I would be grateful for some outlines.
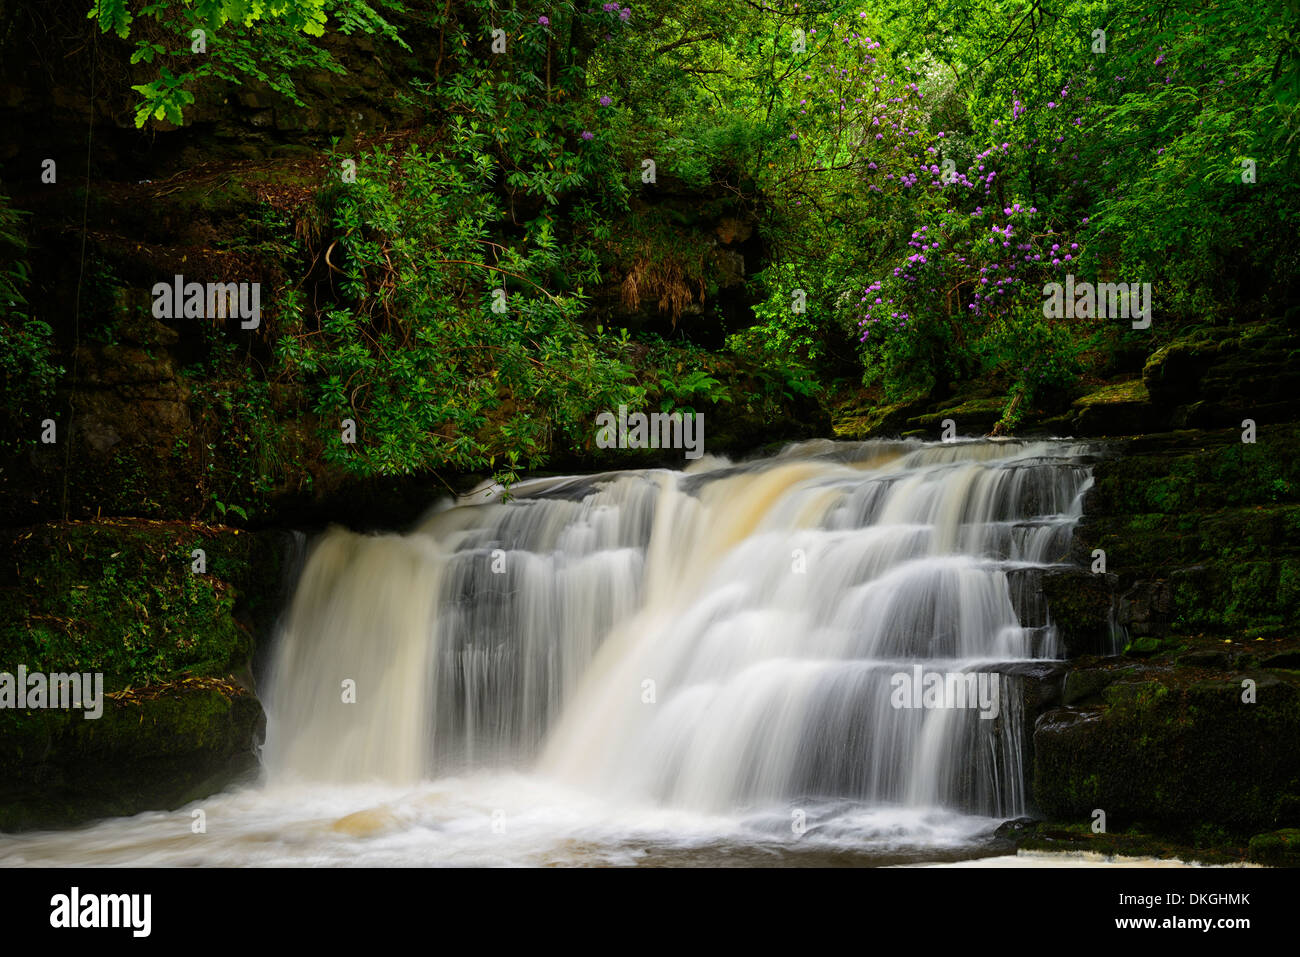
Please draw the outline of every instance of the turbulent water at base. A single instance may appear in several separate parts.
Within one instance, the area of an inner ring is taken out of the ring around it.
[[[439,508],[409,534],[365,536],[333,528],[314,544],[301,575],[263,692],[269,718],[262,783],[198,802],[209,815],[207,845],[194,841],[175,813],[146,814],[61,835],[28,836],[0,847],[0,862],[66,863],[65,853],[92,863],[668,863],[897,862],[972,857],[999,821],[1025,813],[1025,745],[1016,665],[1060,653],[1036,583],[1044,568],[1064,561],[1090,478],[1089,448],[1068,442],[980,441],[934,444],[906,441],[801,443],[772,458],[737,465],[706,457],[686,471],[648,470],[521,482],[503,503],[495,490]],[[999,674],[998,716],[986,719],[974,708],[899,708],[891,693],[891,675],[927,672]]]

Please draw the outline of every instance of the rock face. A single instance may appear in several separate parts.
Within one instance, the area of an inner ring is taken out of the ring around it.
[[[1095,484],[1085,500],[1084,515],[1076,531],[1071,558],[1081,566],[1090,566],[1096,548],[1105,552],[1107,571],[1115,576],[1116,621],[1132,638],[1215,630],[1226,638],[1290,626],[1291,612],[1300,604],[1300,463],[1294,454],[1300,447],[1300,427],[1290,423],[1259,427],[1253,443],[1244,443],[1239,429],[1166,433],[1115,442],[1110,455],[1094,466]]]
[[[631,201],[631,214],[609,246],[607,271],[600,287],[595,290],[591,310],[593,320],[643,333],[684,336],[707,349],[723,349],[727,335],[754,324],[752,308],[756,300],[745,284],[768,261],[769,251],[758,230],[757,216],[729,192],[691,186],[661,172],[655,184],[645,186]]]
[[[0,831],[66,826],[99,817],[129,815],[152,809],[172,809],[257,775],[258,762],[252,746],[264,736],[265,716],[255,696],[234,684],[191,682],[152,688],[148,698],[107,701],[102,717],[89,721],[78,712],[31,712],[3,715],[0,746]]]
[[[1205,825],[1243,836],[1296,823],[1294,804],[1300,781],[1300,754],[1283,744],[1300,736],[1300,682],[1293,676],[1246,668],[1232,675],[1212,669],[1170,667],[1125,669],[1114,683],[1088,686],[1089,670],[1071,671],[1074,704],[1043,713],[1034,730],[1034,794],[1041,811],[1051,819],[1087,821],[1098,808],[1106,813],[1107,829],[1122,829],[1137,823],[1182,835]],[[1255,701],[1243,702],[1243,681],[1254,681]]]
[[[172,808],[216,791],[256,770],[255,746],[262,736],[265,716],[253,692],[254,647],[265,644],[282,600],[282,585],[291,539],[275,533],[251,533],[187,523],[119,519],[81,523],[54,523],[7,532],[0,575],[0,671],[102,673],[103,713],[97,720],[84,717],[84,709],[0,709],[0,830],[71,825],[96,817]],[[203,572],[195,571],[195,549],[203,551]]]
[[[37,421],[0,422],[0,444],[23,445],[24,454],[0,470],[0,528],[108,514],[164,519],[201,516],[233,504],[263,525],[317,523],[359,511],[388,526],[415,519],[441,481],[428,473],[410,481],[364,481],[323,459],[322,424],[311,397],[276,374],[275,345],[286,332],[277,315],[284,289],[313,285],[327,269],[312,244],[329,230],[330,143],[343,150],[406,134],[429,118],[390,93],[413,80],[429,81],[437,63],[417,53],[378,60],[366,37],[332,34],[324,41],[348,74],[308,76],[299,87],[304,107],[289,105],[262,86],[204,84],[183,128],[134,130],[130,83],[143,81],[128,61],[134,44],[98,36],[101,69],[95,110],[85,100],[90,78],[83,51],[94,29],[77,2],[56,0],[37,34],[20,44],[21,24],[0,42],[0,122],[32,134],[0,151],[0,176],[15,208],[28,211],[33,302],[56,333],[57,361],[67,372]],[[586,322],[663,333],[712,349],[754,321],[749,281],[769,255],[754,213],[722,189],[690,186],[662,170],[656,183],[639,192],[630,214],[614,225]],[[708,451],[737,457],[771,443],[825,435],[830,421],[814,399],[776,389],[753,364],[728,359],[714,372],[733,402],[699,401],[708,418]],[[231,319],[157,321],[150,311],[153,284],[177,276],[261,283],[265,322],[250,332]],[[610,462],[556,440],[547,467],[569,471],[609,466]],[[86,129],[93,124],[95,150],[88,197],[83,196]],[[32,174],[44,157],[59,157],[57,182],[43,185]],[[48,92],[30,79],[48,63],[67,63],[69,73],[48,77]],[[33,443],[45,414],[58,422],[57,444]],[[440,476],[456,488],[469,487],[484,476]],[[644,457],[623,464],[663,464]],[[83,265],[82,213],[87,219]]]
[[[1072,547],[1071,560],[1081,567],[1044,575],[1043,590],[1072,659],[1060,685],[1059,704],[1026,715],[1033,723],[1033,794],[1039,811],[1053,823],[1076,828],[1103,810],[1108,831],[1138,828],[1202,848],[1250,847],[1252,859],[1284,858],[1291,844],[1271,832],[1300,825],[1300,753],[1292,744],[1300,738],[1300,637],[1295,636],[1293,614],[1300,605],[1300,428],[1291,422],[1260,427],[1251,444],[1236,423],[1219,431],[1184,431],[1117,440],[1094,466],[1094,479]],[[1209,359],[1171,350],[1148,363],[1148,370],[1171,364],[1160,387],[1185,398],[1187,382],[1201,382],[1218,367]],[[1108,619],[1119,630],[1119,655],[1104,656]],[[1105,574],[1088,571],[1098,549],[1105,551]]]
[[[1052,569],[1042,576],[1042,590],[1068,658],[1086,654],[1099,654],[1110,650],[1113,640],[1115,591],[1119,577],[1113,574],[1095,573],[1079,568]]]
[[[1290,422],[1300,418],[1300,372],[1292,358],[1300,347],[1300,335],[1281,322],[1254,322],[1200,330],[1156,350],[1146,361],[1139,378],[1113,383],[1074,399],[1070,412],[1060,419],[1060,432],[1078,435],[1116,436],[1173,429],[1239,429],[1244,418],[1253,419],[1257,424]]]

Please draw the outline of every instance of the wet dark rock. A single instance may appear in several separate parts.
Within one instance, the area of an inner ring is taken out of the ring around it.
[[[1192,338],[1173,343],[1158,350],[1149,357],[1143,369],[1142,382],[1153,402],[1168,405],[1198,397],[1198,387],[1203,376],[1224,353],[1236,347],[1233,343]]]
[[[1167,581],[1139,581],[1124,593],[1118,600],[1116,622],[1134,636],[1156,636],[1167,632],[1170,611],[1172,607],[1172,593]]]
[[[1016,839],[1026,834],[1036,831],[1038,823],[1034,818],[1022,817],[1003,822],[994,832],[994,837],[1000,839]]]
[[[258,764],[253,745],[264,736],[265,717],[258,699],[238,688],[188,687],[181,685],[174,692],[137,701],[106,701],[102,717],[87,721],[80,712],[36,711],[3,714],[4,732],[0,741],[0,831],[67,826],[98,817],[132,815],[147,810],[173,809],[256,775]]]
[[[1068,706],[1075,705],[1093,700],[1099,699],[1102,691],[1119,678],[1121,673],[1115,670],[1091,667],[1071,670],[1066,674],[1061,694],[1061,703]]]
[[[1045,571],[1042,581],[1043,593],[1047,601],[1050,615],[1056,626],[1067,657],[1103,653],[1109,648],[1111,615],[1117,578],[1112,574],[1094,573],[1082,568],[1062,568]]]
[[[1068,669],[1068,663],[1059,661],[1034,661],[1030,662],[1014,662],[987,666],[984,670],[1016,678],[1020,683],[1024,720],[1027,726],[1031,726],[1039,715],[1060,702],[1062,679]]]
[[[1203,649],[1186,653],[1177,657],[1174,663],[1180,667],[1189,667],[1219,669],[1224,669],[1231,666],[1231,657],[1227,652],[1210,649]]]
[[[1218,676],[1193,669],[1173,671],[1166,663],[1153,661],[1103,689],[1103,703],[1086,708],[1059,708],[1040,716],[1034,730],[1034,799],[1043,812],[1052,819],[1083,821],[1097,808],[1105,811],[1110,828],[1126,827],[1139,821],[1161,830],[1183,831],[1193,822],[1247,835],[1276,825],[1280,795],[1296,793],[1300,775],[1300,752],[1284,744],[1300,736],[1300,679],[1272,677],[1259,673]],[[1243,702],[1243,678],[1256,681],[1256,702]]]
[[[1263,668],[1274,668],[1295,670],[1300,668],[1300,651],[1290,651],[1265,657],[1260,663]]]

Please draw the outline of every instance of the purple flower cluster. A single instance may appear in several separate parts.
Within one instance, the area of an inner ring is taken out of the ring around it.
[[[1059,280],[1066,271],[1078,272],[1087,241],[1099,231],[1081,212],[1100,198],[1100,186],[1092,185],[1114,158],[1098,148],[1087,127],[1100,113],[1100,102],[1111,102],[1136,86],[1153,89],[1171,82],[1176,72],[1163,46],[1153,53],[1139,77],[1116,76],[1095,63],[1066,78],[1056,92],[1011,90],[1007,113],[990,119],[986,132],[1006,141],[989,144],[958,171],[950,159],[967,155],[965,136],[929,130],[933,116],[923,104],[922,73],[911,68],[890,76],[872,53],[881,43],[853,32],[851,22],[846,29],[835,23],[835,38],[861,56],[858,63],[833,65],[795,77],[793,117],[808,119],[788,135],[808,157],[811,170],[852,168],[860,179],[859,189],[898,198],[911,193],[922,224],[911,234],[909,253],[888,274],[860,288],[857,306],[862,341],[876,340],[931,316],[948,316],[955,310],[987,322],[1012,310],[1037,309],[1043,283]],[[1040,211],[1027,196],[1014,194],[1010,172],[1037,168],[1035,195],[1053,196],[1050,210]],[[1159,139],[1148,148],[1166,164],[1177,156]]]
[[[877,280],[863,289],[859,299],[861,336],[863,342],[906,329],[914,319],[917,304],[932,303],[922,311],[942,314],[955,302],[964,302],[968,315],[988,317],[1008,305],[1022,289],[1035,290],[1047,258],[1056,269],[1064,268],[1078,253],[1078,243],[1070,243],[1071,252],[1062,252],[1060,243],[1044,244],[1053,232],[1051,228],[1038,235],[1031,226],[1039,213],[1036,207],[1013,201],[997,209],[986,209],[983,202],[974,203],[973,212],[958,213],[966,198],[990,198],[1000,170],[1020,151],[1005,141],[976,154],[965,172],[957,172],[945,183],[937,164],[922,162],[920,168],[932,196],[952,196],[940,202],[947,208],[938,223],[914,230],[908,245],[915,250],[895,268],[887,286],[895,295],[887,296],[885,283]],[[938,133],[923,153],[937,157],[946,134]],[[917,174],[903,173],[898,180],[905,190],[918,182]],[[1027,111],[1022,101],[1013,96],[1013,121]]]

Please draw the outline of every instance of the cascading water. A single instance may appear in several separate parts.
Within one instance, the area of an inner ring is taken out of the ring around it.
[[[1043,568],[1064,560],[1090,479],[1090,449],[1070,442],[977,441],[934,445],[916,441],[810,442],[741,466],[705,457],[685,471],[649,470],[521,482],[504,504],[494,492],[440,508],[409,534],[365,536],[333,528],[313,543],[262,689],[268,715],[264,782],[199,801],[220,841],[178,841],[190,824],[185,809],[105,822],[88,830],[19,838],[0,848],[0,863],[449,864],[836,861],[931,861],[975,855],[998,821],[1026,810],[1018,667],[1059,653],[1037,582]],[[917,673],[1003,677],[996,708],[896,706],[895,676]]]
[[[928,672],[963,672],[1056,654],[1053,630],[1020,621],[1013,586],[1018,573],[1063,560],[1090,473],[1076,461],[1085,449],[1061,444],[977,441],[933,446],[913,442],[807,443],[774,458],[740,466],[706,461],[690,472],[642,471],[523,483],[509,502],[450,507],[407,536],[368,537],[333,529],[315,548],[295,598],[268,699],[273,722],[265,754],[272,774],[331,780],[417,780],[489,765],[523,767],[591,792],[718,812],[824,799],[945,807],[1004,818],[1024,811],[1018,700],[1012,693],[991,721],[971,709],[905,709],[891,704],[890,677],[921,664]],[[343,703],[340,686],[356,681],[356,703]]]

